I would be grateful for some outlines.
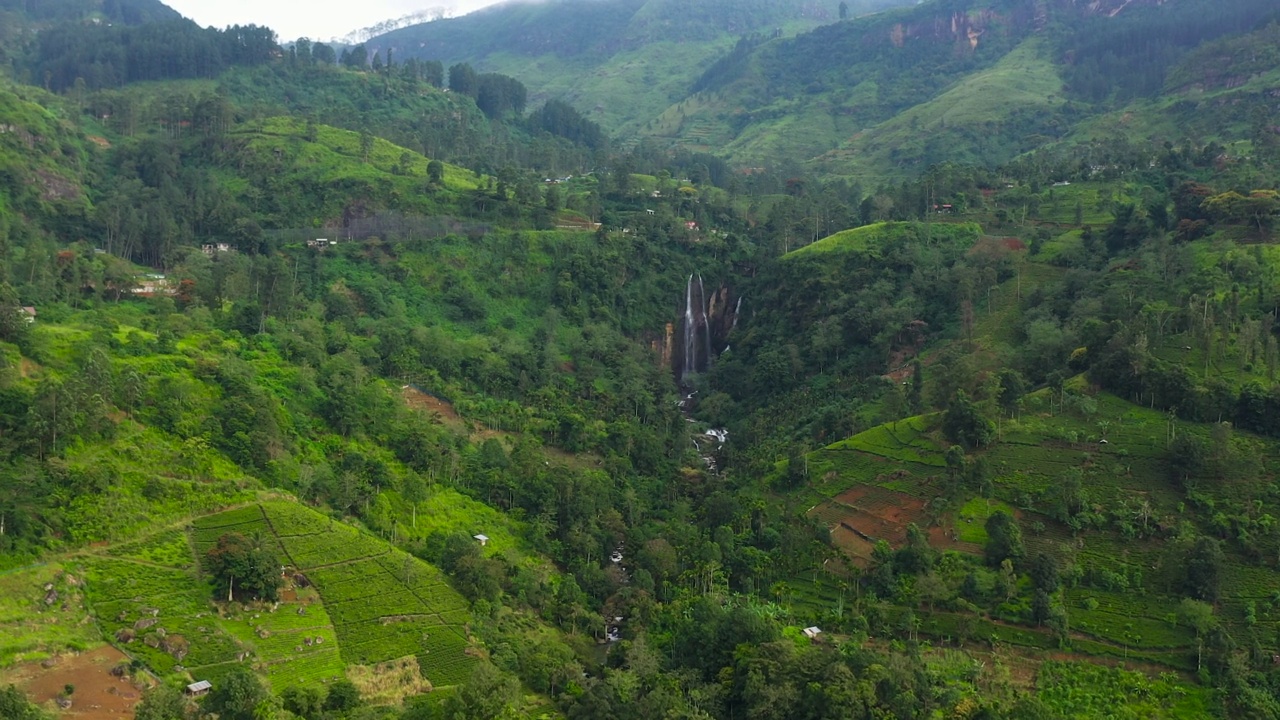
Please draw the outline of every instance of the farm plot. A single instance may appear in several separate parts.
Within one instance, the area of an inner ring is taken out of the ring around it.
[[[262,505],[269,523],[290,558],[318,591],[333,628],[341,660],[347,664],[373,665],[415,656],[423,674],[436,688],[464,683],[476,661],[466,653],[468,645],[466,625],[470,620],[467,602],[446,584],[439,570],[351,526],[334,522],[304,507],[286,503],[269,503]]]
[[[178,529],[158,533],[152,536],[119,545],[113,546],[106,550],[106,554],[112,557],[127,559],[178,569],[190,568],[193,563],[192,551],[186,535]]]
[[[314,535],[331,531],[338,523],[330,518],[288,502],[266,502],[260,506],[269,519],[273,531],[279,538]]]
[[[895,490],[915,495],[926,496],[930,494],[933,478],[940,474],[938,468],[918,463],[900,461],[850,448],[838,448],[833,446],[809,454],[809,475],[814,480],[813,490],[823,497],[832,497],[858,484],[880,485]]]
[[[265,611],[223,621],[223,626],[246,646],[252,648],[274,689],[278,691],[290,686],[303,686],[330,681],[343,676],[344,666],[340,656],[339,644],[329,616],[321,603],[283,603],[273,612]]]
[[[85,575],[87,596],[104,634],[118,642],[160,674],[168,674],[180,665],[198,674],[201,668],[234,661],[242,650],[238,643],[220,627],[210,603],[212,589],[187,571],[158,567],[124,559],[99,556],[86,558],[79,562]]]
[[[79,652],[101,643],[101,635],[94,625],[84,622],[88,616],[80,574],[68,572],[58,563],[0,575],[0,667],[23,662],[39,660],[66,650]],[[44,589],[51,585],[54,595]]]
[[[409,585],[399,575],[407,564],[383,557],[313,570],[310,577],[325,600],[339,638],[343,659],[350,664],[372,665],[410,656],[417,657],[424,675],[438,687],[464,682],[473,660],[465,654],[467,645],[465,625],[469,619],[464,600],[448,587],[435,581],[435,570],[408,555]]]
[[[918,497],[876,486],[859,484],[853,486],[834,499],[815,506],[808,514],[827,524],[831,530],[833,540],[855,558],[868,559],[870,546],[882,539],[893,545],[901,544],[905,540],[907,525],[922,520],[925,502]]]
[[[321,515],[301,506],[282,504],[263,505],[272,528],[282,527],[299,534],[277,535],[285,553],[294,566],[304,571],[350,562],[387,553],[390,545],[345,523],[330,522]]]
[[[1187,648],[1192,646],[1195,637],[1190,630],[1177,624],[1178,603],[1172,600],[1158,597],[1114,592],[1091,588],[1076,588],[1068,591],[1067,597],[1073,629],[1097,637],[1132,647],[1155,648]]]
[[[927,435],[927,423],[933,416],[919,416],[875,427],[831,446],[831,450],[855,450],[897,461],[937,467],[945,467],[944,448]]]

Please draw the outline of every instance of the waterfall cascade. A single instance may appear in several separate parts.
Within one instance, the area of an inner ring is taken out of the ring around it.
[[[692,376],[707,371],[720,353],[728,349],[728,336],[737,328],[743,309],[743,297],[738,295],[727,285],[721,284],[708,289],[701,275],[694,273],[687,276],[683,310],[677,322],[668,325],[666,340],[660,346],[665,365],[670,367],[680,385],[689,386]]]
[[[729,313],[730,289],[723,285],[708,297],[702,277],[692,273],[687,279],[684,310],[680,331],[680,339],[682,354],[672,366],[678,373],[678,379],[684,387],[679,405],[688,423],[696,423],[691,413],[696,391],[691,389],[690,377],[709,368],[714,356],[713,342],[723,342],[728,333],[736,327],[743,299],[739,296]],[[709,471],[718,473],[718,456],[727,440],[728,432],[720,427],[694,431],[691,440]]]
[[[704,371],[710,366],[713,355],[710,322],[708,317],[707,302],[703,281],[700,275],[691,274],[687,280],[686,289],[685,307],[681,331],[683,348],[680,377],[681,382],[685,382],[689,376]]]
[[[695,334],[695,315],[693,309],[693,277],[692,273],[687,280],[685,311],[682,330],[683,336],[683,364],[680,378],[682,382],[690,375],[696,372],[696,350],[694,342]]]
[[[703,281],[699,274],[698,279],[699,301],[699,308],[701,315],[700,325],[703,337],[704,354],[701,369],[705,370],[709,368],[713,357],[712,352],[710,329],[710,323],[708,319],[707,308],[708,306]]]

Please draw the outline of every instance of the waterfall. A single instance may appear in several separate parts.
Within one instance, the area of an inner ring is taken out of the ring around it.
[[[690,375],[696,371],[696,355],[695,338],[696,334],[695,319],[692,302],[692,286],[693,277],[691,273],[687,282],[683,334],[684,348],[682,374],[680,378],[682,382]]]
[[[736,302],[730,330],[736,329],[741,311],[742,300],[742,296],[739,296]]]
[[[699,295],[699,307],[701,314],[701,321],[705,353],[703,359],[702,371],[710,367],[712,356],[710,330],[710,324],[707,312],[707,301],[705,295],[705,290],[700,274],[698,279]]]
[[[687,279],[682,333],[683,349],[682,363],[679,369],[679,379],[683,384],[692,375],[707,370],[711,365],[713,354],[711,331],[710,312],[703,279],[700,275],[692,274]]]

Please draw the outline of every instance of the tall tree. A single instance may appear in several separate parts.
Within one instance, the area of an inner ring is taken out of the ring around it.
[[[214,577],[219,597],[225,587],[228,600],[237,595],[272,601],[278,600],[281,566],[278,554],[259,538],[250,539],[239,533],[226,533],[219,538],[215,547],[208,552],[205,559],[208,570]]]
[[[216,713],[220,720],[258,720],[263,717],[269,717],[272,700],[271,695],[252,671],[242,665],[238,665],[221,677],[205,700],[204,705],[205,709]]]
[[[985,524],[985,529],[988,535],[988,539],[985,548],[985,556],[988,563],[993,566],[998,566],[1005,560],[1017,560],[1024,556],[1024,551],[1021,532],[1015,519],[1003,510],[998,510],[989,516]]]

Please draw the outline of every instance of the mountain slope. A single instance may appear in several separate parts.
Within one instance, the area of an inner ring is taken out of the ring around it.
[[[853,135],[836,149],[817,157],[814,166],[832,174],[848,175],[871,185],[879,181],[885,172],[914,174],[940,162],[1001,164],[1060,137],[1070,128],[1073,117],[1078,111],[1063,98],[1063,83],[1052,64],[1047,61],[1041,42],[1032,37],[991,67],[969,75],[941,95],[901,112],[889,120]]]
[[[391,51],[396,56],[468,63],[514,76],[528,86],[534,100],[563,97],[611,131],[629,135],[671,103],[686,95],[701,71],[730,49],[738,37],[758,32],[770,34],[785,27],[789,31],[808,28],[835,19],[835,8],[807,0],[728,2],[724,0],[691,3],[672,0],[559,0],[545,3],[507,3],[458,18],[427,23],[388,33],[368,41],[369,50]],[[861,0],[848,4],[855,14],[895,4],[900,0]]]
[[[183,16],[158,0],[0,0],[0,59],[9,62],[20,58],[39,31],[64,23],[101,23],[137,26],[155,22],[180,20]]]
[[[909,177],[940,161],[958,161],[994,165],[1071,132],[1074,122],[1152,97],[1184,56],[1203,43],[1248,32],[1278,16],[1274,6],[1261,0],[1079,3],[1069,0],[1036,3],[1029,0],[939,0],[929,3],[823,27],[789,40],[765,43],[740,60],[742,71],[673,106],[645,134],[667,141],[716,151],[739,165],[763,165],[780,158],[817,161],[812,168],[827,173],[875,179]]]

